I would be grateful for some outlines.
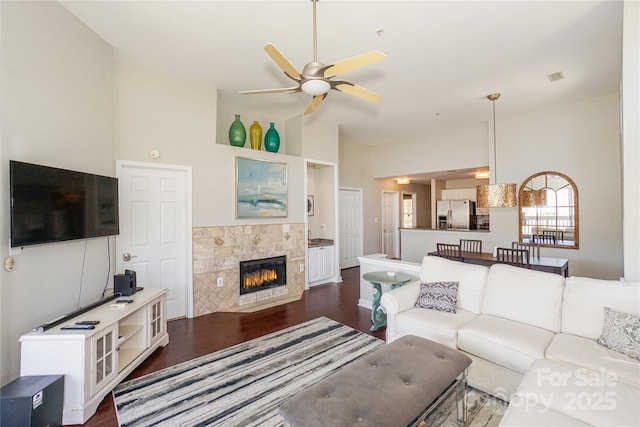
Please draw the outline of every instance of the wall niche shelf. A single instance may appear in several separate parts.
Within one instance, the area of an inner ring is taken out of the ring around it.
[[[246,150],[267,152],[265,148],[264,137],[272,121],[280,137],[280,145],[277,153],[269,153],[272,154],[285,154],[299,156],[300,149],[299,148],[301,136],[301,116],[297,116],[290,119],[283,119],[277,118],[267,112],[257,110],[219,102],[217,107],[216,130],[216,143],[222,145],[226,145],[230,146],[228,133],[231,125],[234,122],[236,114],[240,115],[240,119],[246,130],[247,135],[244,147],[234,147],[239,150]],[[262,128],[262,140],[260,150],[252,150],[250,146],[250,127],[254,121],[258,121]]]

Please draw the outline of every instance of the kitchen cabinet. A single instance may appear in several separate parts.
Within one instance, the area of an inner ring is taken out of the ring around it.
[[[334,274],[334,266],[335,268],[334,258],[335,250],[333,245],[329,246],[323,246],[311,248],[308,249],[308,263],[307,267],[308,279],[309,286],[330,282]]]
[[[107,394],[160,346],[166,346],[169,341],[166,324],[166,289],[147,288],[126,298],[133,302],[117,304],[109,302],[70,318],[63,323],[42,332],[30,332],[20,337],[21,349],[20,375],[65,375],[64,390],[63,424],[83,424],[95,413],[99,404]],[[80,330],[64,330],[60,328],[81,321],[94,320],[99,322],[94,329]]]

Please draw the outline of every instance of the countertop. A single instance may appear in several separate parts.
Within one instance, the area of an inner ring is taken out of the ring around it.
[[[454,228],[446,229],[435,229],[423,227],[399,227],[400,230],[423,231],[429,231],[450,232],[454,231],[457,232],[468,232],[489,233],[491,230],[481,229],[458,229]]]

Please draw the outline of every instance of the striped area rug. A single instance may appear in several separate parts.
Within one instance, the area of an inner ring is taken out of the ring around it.
[[[283,420],[277,413],[281,403],[290,396],[323,378],[348,363],[384,345],[384,341],[326,318],[322,317],[317,319],[186,362],[122,383],[114,389],[113,393],[119,424],[125,426],[282,426]]]

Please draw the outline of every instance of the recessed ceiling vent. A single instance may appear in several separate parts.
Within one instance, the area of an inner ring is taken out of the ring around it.
[[[550,82],[553,82],[564,79],[564,76],[562,72],[557,72],[549,74],[547,76]]]

